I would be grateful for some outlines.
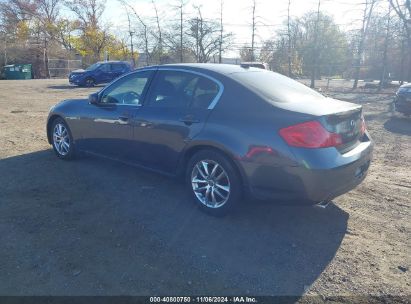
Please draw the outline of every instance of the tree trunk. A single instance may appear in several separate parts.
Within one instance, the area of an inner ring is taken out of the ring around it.
[[[46,38],[44,41],[44,55],[43,59],[44,63],[45,75],[46,78],[50,78],[49,68],[48,63],[48,43]]]
[[[387,25],[386,34],[384,42],[383,61],[382,72],[381,74],[379,86],[379,90],[383,89],[384,85],[384,84],[386,81],[387,60],[387,56],[389,40],[390,31],[391,15],[391,5],[389,5],[388,16]]]

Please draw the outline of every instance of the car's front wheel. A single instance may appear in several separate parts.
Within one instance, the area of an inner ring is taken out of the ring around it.
[[[95,82],[93,78],[89,77],[85,79],[85,83],[86,87],[93,87],[95,84]]]
[[[52,141],[53,149],[56,154],[59,158],[68,160],[74,158],[74,145],[71,133],[69,128],[63,119],[58,118],[53,121],[52,128]]]
[[[240,177],[236,169],[227,157],[217,151],[211,150],[203,150],[198,152],[189,160],[186,173],[186,183],[193,198],[200,208],[204,211],[215,216],[222,216],[227,214],[237,203],[240,199],[241,193],[241,182]]]

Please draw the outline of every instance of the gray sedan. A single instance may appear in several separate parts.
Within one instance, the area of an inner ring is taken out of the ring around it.
[[[91,94],[88,99],[65,100],[52,108],[47,121],[47,137],[57,156],[62,159],[72,159],[79,151],[83,151],[152,170],[172,176],[183,176],[194,201],[205,211],[213,215],[225,215],[245,195],[267,200],[295,201],[313,204],[330,200],[354,188],[365,178],[372,157],[373,143],[366,129],[361,106],[355,104],[328,98],[291,79],[276,73],[260,69],[230,65],[204,64],[181,64],[148,67],[134,71],[121,77],[97,93]]]

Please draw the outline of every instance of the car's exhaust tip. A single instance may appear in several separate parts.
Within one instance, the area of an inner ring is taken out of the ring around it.
[[[322,201],[315,205],[316,206],[324,209],[328,207],[328,205],[332,202],[330,201]]]

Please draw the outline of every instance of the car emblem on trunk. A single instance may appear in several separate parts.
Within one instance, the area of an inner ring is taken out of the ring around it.
[[[351,127],[354,127],[356,123],[354,122],[356,121],[352,120],[350,122]]]

